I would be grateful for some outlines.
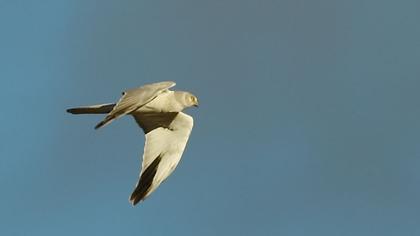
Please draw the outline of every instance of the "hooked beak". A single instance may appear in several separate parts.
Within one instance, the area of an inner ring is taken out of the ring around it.
[[[195,102],[194,107],[199,107],[199,104],[197,100],[196,103]]]

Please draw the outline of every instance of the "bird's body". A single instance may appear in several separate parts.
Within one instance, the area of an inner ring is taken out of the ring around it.
[[[127,114],[132,115],[137,123],[143,130],[145,134],[145,142],[142,166],[140,177],[135,189],[129,198],[133,205],[147,197],[173,172],[180,160],[191,132],[193,125],[193,118],[182,112],[185,108],[198,105],[198,101],[196,97],[189,92],[175,91],[167,90],[176,84],[173,82],[161,82],[159,83],[149,84],[139,88],[126,91],[117,104],[106,104],[68,109],[68,112],[75,114],[107,114],[104,120],[99,123],[94,129],[97,129],[108,124],[119,117]]]
[[[185,108],[183,104],[178,101],[178,95],[180,95],[187,92],[165,90],[157,96],[157,97],[135,111],[134,110],[134,114],[139,113],[151,113],[149,112],[157,113],[176,112],[180,112]]]

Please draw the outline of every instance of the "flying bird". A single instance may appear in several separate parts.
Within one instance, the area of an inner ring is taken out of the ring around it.
[[[198,106],[198,98],[189,92],[168,90],[174,86],[176,82],[166,81],[146,85],[123,92],[119,102],[97,105],[80,107],[68,109],[67,112],[74,114],[107,114],[104,119],[95,126],[96,130],[108,124],[114,120],[124,115],[132,115],[137,123],[145,133],[145,142],[141,172],[136,186],[129,199],[130,202],[134,205],[148,197],[175,169],[180,160],[190,135],[193,125],[193,118],[182,112],[187,107]]]

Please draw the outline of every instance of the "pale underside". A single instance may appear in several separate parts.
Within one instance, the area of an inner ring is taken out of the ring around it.
[[[178,113],[134,113],[133,115],[137,122],[143,129],[146,134],[142,166],[140,178],[134,191],[129,200],[134,204],[141,200],[143,200],[147,197],[173,172],[180,160],[186,145],[193,126],[193,118],[185,113],[180,112]],[[157,157],[161,159],[157,162],[157,167],[150,167]],[[156,168],[156,170],[149,170],[153,172],[145,174],[148,168]],[[154,175],[152,181],[150,175]]]

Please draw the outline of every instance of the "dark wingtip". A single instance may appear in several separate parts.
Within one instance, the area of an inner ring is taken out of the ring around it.
[[[72,108],[68,109],[65,111],[72,114],[74,114],[74,109]]]
[[[136,187],[130,197],[130,201],[132,204],[134,206],[141,201],[145,199],[147,194],[148,194],[154,178],[156,174],[158,166],[161,160],[162,156],[160,154],[145,170],[142,174]]]
[[[96,130],[103,126],[105,123],[106,122],[102,121],[101,122],[97,124],[94,128]]]
[[[109,116],[105,117],[105,119],[100,122],[95,126],[95,130],[99,129],[100,128],[105,125],[106,125],[112,121],[115,117],[116,116],[111,116],[107,115]]]
[[[132,205],[132,206],[136,206],[139,202],[143,200],[144,197],[147,192],[148,191],[143,192],[139,194],[138,189],[136,189],[131,195],[129,200]]]
[[[130,201],[133,207],[134,206],[135,206],[139,203],[141,199],[139,198],[134,197],[136,196],[131,196]]]

